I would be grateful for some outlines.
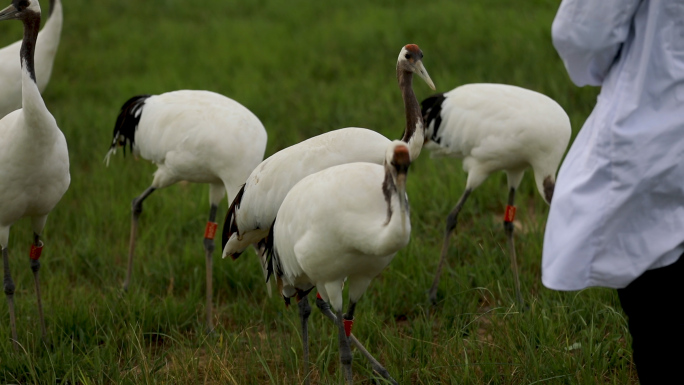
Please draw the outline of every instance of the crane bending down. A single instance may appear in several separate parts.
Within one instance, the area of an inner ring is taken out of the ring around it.
[[[350,127],[329,132],[309,139],[278,152],[262,162],[251,174],[231,204],[223,226],[223,258],[229,255],[235,260],[249,245],[263,243],[275,218],[281,203],[290,189],[299,181],[308,175],[333,166],[353,162],[369,162],[383,165],[385,150],[391,141],[374,131],[362,128]],[[432,89],[436,89],[422,62],[423,54],[416,44],[408,44],[401,49],[397,62],[396,73],[404,104],[406,116],[406,124],[402,140],[408,144],[412,160],[416,159],[420,153],[424,139],[424,127],[419,104],[412,87],[413,74],[418,74]],[[260,251],[261,263],[265,270],[264,254]]]
[[[23,21],[24,33],[21,48],[16,54],[20,57],[21,69],[20,75],[22,108],[12,112],[0,120],[0,244],[2,248],[4,275],[4,291],[8,301],[13,347],[18,350],[15,312],[13,302],[15,286],[10,273],[8,244],[10,228],[18,219],[30,217],[35,238],[29,252],[30,264],[34,277],[42,336],[47,337],[42,308],[39,280],[40,258],[43,246],[40,237],[49,213],[60,200],[70,183],[68,147],[65,138],[41,97],[37,83],[35,64],[35,49],[40,23],[41,10],[37,0],[13,0],[11,5],[0,11],[0,20],[17,19]]]
[[[308,336],[307,323],[310,312],[307,295],[315,286],[319,294],[318,306],[328,317],[336,319],[339,332],[340,358],[346,382],[352,384],[351,357],[349,342],[356,304],[371,282],[392,260],[396,252],[408,244],[410,236],[410,219],[405,184],[410,161],[408,145],[401,141],[394,141],[388,146],[383,165],[362,162],[345,164],[329,168],[304,178],[290,190],[279,209],[267,246],[270,251],[269,272],[275,275],[279,287],[284,298],[296,297],[299,303],[304,351],[304,373],[308,373]],[[344,281],[349,287],[349,305],[347,313],[342,315]],[[337,312],[333,318],[325,301]]]
[[[226,192],[229,200],[236,196],[239,187],[263,158],[267,140],[267,134],[262,124],[254,114],[237,102],[217,93],[206,91],[182,90],[152,96],[144,95],[131,98],[122,107],[115,126],[111,146],[105,159],[107,164],[111,155],[116,152],[117,146],[129,146],[133,153],[153,162],[157,167],[151,186],[132,201],[132,218],[127,275],[123,286],[126,290],[130,283],[138,220],[143,208],[143,201],[156,190],[183,181],[209,184],[210,213],[204,236],[206,267],[206,313],[208,330],[213,330],[212,306],[212,253],[214,249],[214,236],[217,228],[216,217],[218,205]]]
[[[44,91],[50,79],[54,61],[59,44],[63,20],[61,0],[50,0],[49,17],[43,28],[38,34],[35,50],[35,62],[36,82],[40,93]],[[22,88],[20,63],[17,59],[23,42],[21,40],[0,49],[0,117],[4,117],[11,112],[22,107]]]
[[[517,301],[522,305],[523,299],[521,294],[513,234],[514,204],[515,192],[521,182],[525,169],[532,167],[538,191],[547,203],[551,202],[555,184],[555,173],[568,144],[571,133],[570,121],[562,107],[552,99],[542,94],[515,86],[499,84],[467,84],[446,93],[432,96],[422,101],[422,111],[426,126],[426,148],[430,150],[433,157],[443,156],[463,159],[463,168],[468,175],[465,191],[454,208],[448,216],[439,265],[429,295],[430,300],[435,304],[440,275],[443,268],[448,250],[450,236],[456,226],[458,214],[469,196],[492,172],[503,170],[507,174],[509,193],[504,219],[504,227],[508,241]]]

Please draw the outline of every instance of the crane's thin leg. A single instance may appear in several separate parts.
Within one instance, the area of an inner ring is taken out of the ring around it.
[[[369,360],[374,371],[391,383],[396,385],[397,383],[391,376],[386,368],[376,360],[352,333],[350,333],[349,338],[350,342],[354,344],[357,349]],[[317,306],[322,313],[334,323],[337,324],[337,318],[330,308],[330,305],[317,295],[316,304]]]
[[[342,315],[341,311],[338,311],[336,316],[339,335],[338,333],[339,348],[340,360],[342,366],[343,372],[344,377],[347,384],[353,384],[353,377],[351,363],[352,365],[352,355],[349,343],[349,339],[346,333],[343,321],[342,320]]]
[[[521,308],[524,306],[524,302],[521,293],[518,270],[517,260],[513,235],[514,231],[514,225],[513,223],[515,215],[515,208],[514,204],[515,194],[515,188],[511,188],[509,192],[508,204],[504,218],[504,227],[506,235],[508,239],[509,248],[509,252],[511,260],[511,266],[513,273],[516,298]]]
[[[472,191],[472,189],[466,189],[456,205],[447,218],[445,234],[439,263],[432,286],[429,291],[429,298],[432,303],[436,305],[436,296],[441,273],[443,269],[446,260],[446,256],[449,248],[449,243],[451,234],[456,227],[458,215],[468,197]]]
[[[35,233],[34,234],[34,242],[30,250],[30,265],[33,272],[36,290],[37,302],[39,316],[43,341],[46,342],[47,335],[43,312],[39,279],[40,261],[39,261],[44,243],[40,239],[40,235]]]
[[[6,295],[8,301],[8,305],[10,318],[10,325],[12,336],[12,342],[15,352],[19,350],[17,333],[16,326],[16,322],[14,304],[13,298],[15,290],[15,286],[12,279],[9,266],[9,257],[8,248],[2,248],[4,275],[4,291]]]
[[[139,217],[143,210],[142,204],[145,199],[157,189],[153,187],[150,187],[132,201],[132,218],[128,262],[127,274],[123,286],[124,291],[128,290],[132,273],[133,258]]]
[[[206,318],[207,316],[206,324],[207,332],[212,332],[214,329],[212,313],[213,309],[213,261],[212,254],[215,248],[214,239],[217,227],[217,223],[215,222],[218,208],[217,204],[212,203],[210,209],[209,220],[205,229],[204,242],[203,240],[206,256],[205,255],[206,263]]]
[[[303,355],[303,372],[305,376],[305,385],[309,385],[310,381],[309,376],[310,376],[308,334],[308,319],[311,313],[311,308],[308,301],[308,296],[304,295],[301,299],[298,304],[300,318],[302,331]]]

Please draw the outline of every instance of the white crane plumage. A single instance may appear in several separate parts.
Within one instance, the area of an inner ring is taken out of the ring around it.
[[[241,185],[263,158],[267,140],[266,130],[258,118],[249,110],[234,100],[213,92],[205,91],[183,90],[156,95],[144,95],[131,98],[122,107],[115,126],[111,146],[106,158],[107,163],[117,147],[129,145],[132,153],[154,163],[158,167],[151,186],[132,201],[132,222],[127,273],[123,288],[128,289],[131,277],[136,234],[143,201],[154,191],[182,181],[209,184],[210,212],[204,238],[204,246],[206,254],[206,296],[207,328],[213,331],[212,304],[212,253],[214,249],[214,236],[217,228],[216,215],[219,203],[226,193],[229,202],[235,197]]]
[[[430,150],[433,157],[443,156],[463,159],[463,168],[468,175],[465,191],[448,217],[440,261],[429,295],[432,302],[436,302],[436,292],[448,249],[450,235],[456,226],[458,214],[469,195],[476,188],[493,172],[506,171],[509,190],[508,204],[504,220],[504,226],[508,241],[517,301],[522,305],[523,301],[520,288],[513,235],[514,203],[515,193],[527,168],[532,167],[538,190],[547,203],[551,203],[555,182],[555,173],[569,142],[571,128],[568,116],[559,104],[547,96],[524,88],[501,84],[469,84],[458,87],[451,91],[429,97],[422,102],[422,111],[426,126],[426,148]]]
[[[50,79],[56,54],[60,41],[63,18],[61,0],[50,0],[49,18],[38,35],[35,51],[35,62],[36,82],[40,93],[45,90]],[[0,49],[0,117],[3,117],[13,111],[22,107],[22,94],[21,67],[18,58],[22,40]]]
[[[353,162],[367,162],[383,164],[385,150],[391,141],[374,131],[362,128],[351,127],[336,130],[314,137],[280,151],[263,161],[251,174],[231,205],[225,220],[223,230],[223,257],[230,255],[235,259],[250,245],[260,243],[266,238],[280,206],[288,191],[299,181],[306,176],[332,166]],[[432,89],[436,89],[422,62],[423,54],[416,44],[409,44],[401,48],[397,63],[396,72],[406,111],[406,126],[402,140],[408,144],[411,152],[411,159],[415,160],[421,151],[425,133],[419,105],[412,88],[412,75],[417,73]],[[260,255],[264,266],[263,252]]]
[[[308,176],[296,184],[288,193],[279,210],[266,246],[269,256],[269,273],[275,274],[283,298],[297,297],[299,303],[304,351],[304,373],[308,373],[308,339],[307,322],[310,311],[307,295],[315,286],[320,296],[316,303],[325,314],[331,311],[325,302],[332,305],[336,318],[339,331],[340,359],[347,382],[352,383],[351,352],[348,340],[356,304],[371,282],[391,261],[397,252],[408,244],[411,230],[407,196],[405,191],[406,175],[411,161],[407,144],[401,141],[394,141],[387,147],[383,165],[359,162],[335,166]],[[349,305],[347,313],[342,316],[344,281],[349,287]]]
[[[2,248],[4,273],[4,291],[8,300],[12,336],[14,348],[18,350],[16,324],[13,298],[15,286],[10,273],[8,244],[10,228],[17,220],[26,217],[31,218],[34,237],[29,256],[34,277],[42,336],[47,336],[43,315],[39,281],[40,255],[44,244],[40,239],[48,215],[67,190],[70,183],[68,148],[66,140],[46,106],[40,94],[36,81],[34,54],[40,23],[40,6],[37,0],[13,0],[11,5],[0,11],[0,20],[18,19],[22,21],[24,26],[24,37],[18,54],[21,64],[21,72],[17,74],[21,83],[21,98],[22,108],[10,113],[0,120],[0,244]]]

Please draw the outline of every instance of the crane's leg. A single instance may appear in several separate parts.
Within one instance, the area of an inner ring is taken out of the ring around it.
[[[30,264],[34,277],[36,292],[38,310],[43,341],[46,342],[47,335],[43,312],[39,279],[40,262],[39,259],[41,255],[43,247],[43,243],[40,239],[40,235],[34,232],[34,241],[30,250]]]
[[[436,296],[441,273],[443,269],[446,260],[446,256],[449,248],[449,243],[451,234],[456,227],[458,215],[472,190],[471,188],[467,188],[462,195],[454,208],[447,217],[446,229],[439,263],[432,286],[429,291],[429,299],[434,305],[436,302]]]
[[[344,376],[346,383],[351,384],[353,383],[352,364],[352,355],[349,343],[349,339],[346,333],[341,311],[338,311],[336,316],[338,329],[339,335],[338,333],[339,348],[340,360],[342,367]]]
[[[220,184],[210,184],[210,192],[209,196],[210,204],[210,209],[209,218],[205,228],[203,244],[205,249],[206,281],[206,324],[207,332],[213,332],[214,328],[212,312],[213,314],[213,260],[212,256],[215,246],[214,240],[217,230],[218,225],[216,221],[218,206],[226,190],[224,186]]]
[[[391,383],[396,385],[397,383],[391,376],[386,368],[383,367],[368,351],[352,333],[349,334],[349,339],[355,346],[371,363],[373,370]],[[320,295],[317,295],[316,304],[320,311],[333,322],[337,325],[337,318],[330,308],[330,305],[321,298]],[[353,316],[353,308],[351,312]]]
[[[132,204],[132,214],[131,231],[129,247],[129,251],[127,272],[123,287],[124,291],[128,290],[132,273],[133,258],[139,217],[143,210],[142,204],[145,199],[157,189],[154,187],[149,187],[139,196],[133,199]]]
[[[511,260],[511,266],[513,273],[516,298],[521,308],[524,306],[524,302],[521,293],[518,270],[517,260],[513,235],[514,231],[514,225],[513,223],[516,209],[514,205],[515,193],[515,188],[510,188],[507,207],[504,218],[504,229],[508,240],[509,248],[509,252]]]
[[[17,333],[16,326],[16,322],[14,304],[13,298],[15,290],[15,286],[11,276],[9,264],[9,257],[8,248],[4,247],[2,250],[4,273],[4,291],[7,298],[10,318],[10,325],[12,336],[12,343],[15,351],[19,350]]]
[[[309,356],[308,333],[308,319],[311,313],[311,308],[309,304],[307,295],[304,295],[299,302],[298,305],[302,331],[303,355],[303,372],[305,376],[305,385],[309,385],[310,381],[309,378],[310,374],[309,363]]]

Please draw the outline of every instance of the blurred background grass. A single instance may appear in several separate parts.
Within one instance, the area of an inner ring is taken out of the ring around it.
[[[550,0],[392,1],[347,1],[207,0],[199,2],[177,0],[115,1],[65,0],[62,38],[51,81],[43,97],[67,138],[70,149],[72,184],[46,225],[42,277],[49,347],[41,343],[31,271],[26,257],[31,239],[29,222],[25,219],[11,228],[10,247],[12,272],[16,283],[17,326],[23,349],[18,355],[11,350],[7,303],[0,299],[0,383],[179,383],[290,384],[303,382],[297,311],[285,308],[279,298],[267,298],[258,263],[251,250],[237,261],[222,260],[215,251],[214,290],[218,328],[214,336],[203,335],[204,264],[202,238],[208,205],[208,186],[179,184],[159,192],[146,201],[136,253],[132,290],[122,295],[130,224],[130,201],[150,184],[154,165],[118,155],[107,169],[102,162],[120,105],[131,96],[183,89],[207,89],[227,95],[249,108],[262,120],[269,134],[267,155],[317,134],[347,126],[371,127],[390,138],[400,138],[404,124],[403,106],[395,77],[396,58],[403,44],[416,43],[423,49],[425,65],[440,92],[465,83],[490,82],[516,84],[551,96],[568,111],[575,134],[594,106],[597,89],[580,89],[571,84],[550,42],[550,27],[559,2]],[[506,198],[505,175],[495,175],[474,193],[464,210],[440,287],[438,308],[430,309],[426,295],[438,261],[445,218],[464,188],[465,176],[458,160],[431,160],[427,153],[412,165],[408,185],[412,210],[413,240],[372,285],[358,306],[355,333],[401,383],[434,384],[551,384],[598,383],[621,384],[636,382],[625,321],[614,291],[599,288],[564,294],[545,289],[540,282],[541,243],[548,208],[535,191],[532,177],[527,174],[517,198],[520,228],[516,235],[523,293],[529,309],[521,313],[514,305],[513,285],[501,221]],[[336,330],[314,310],[310,330],[313,383],[339,382]],[[0,22],[0,47],[22,38],[20,22]],[[370,365],[355,352],[355,380],[369,384]],[[420,100],[432,92],[420,80],[413,86]],[[222,219],[227,206],[223,202],[218,215]],[[46,16],[48,1],[41,3]]]

